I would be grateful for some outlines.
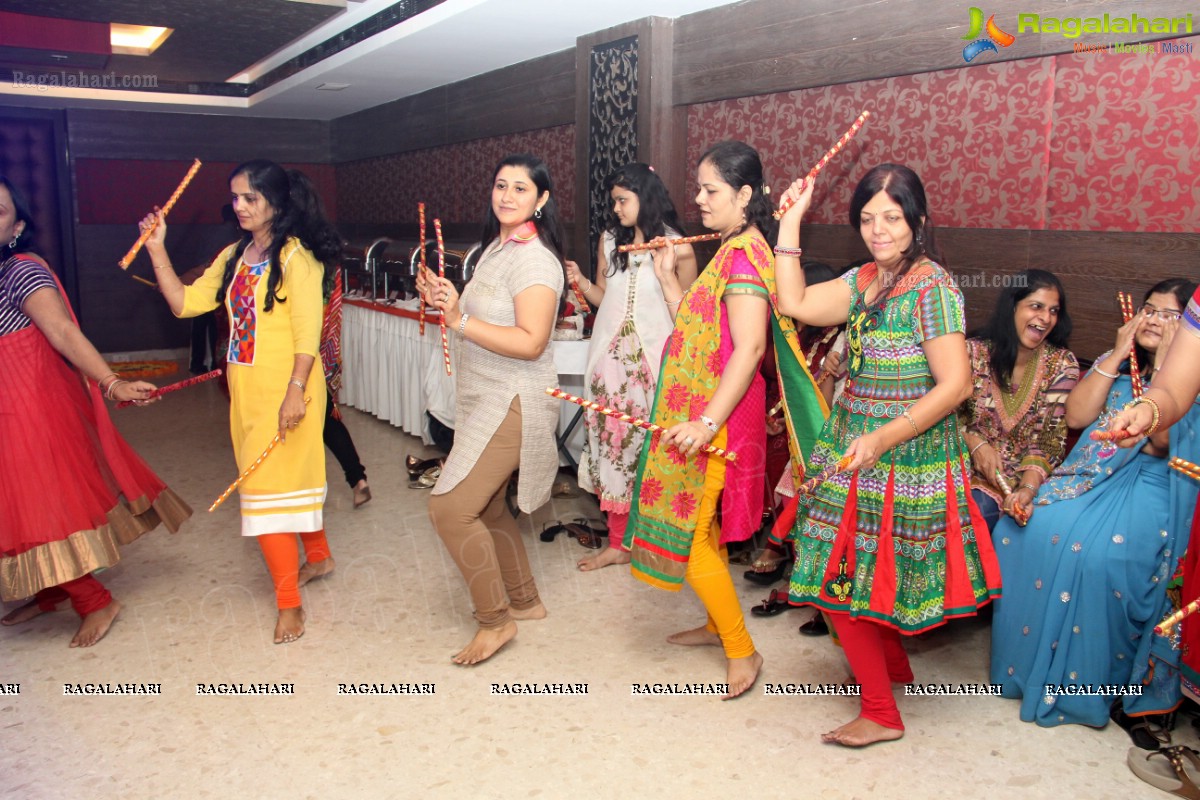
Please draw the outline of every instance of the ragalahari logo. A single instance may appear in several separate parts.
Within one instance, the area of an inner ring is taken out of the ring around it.
[[[983,11],[978,8],[972,6],[969,10],[970,18],[970,31],[961,39],[968,40],[974,40],[963,49],[963,59],[969,63],[984,51],[998,52],[996,45],[1003,47],[1009,47],[1015,41],[1015,37],[1003,31],[995,24],[995,14],[988,17],[985,26]],[[981,33],[986,30],[987,38],[979,38]]]

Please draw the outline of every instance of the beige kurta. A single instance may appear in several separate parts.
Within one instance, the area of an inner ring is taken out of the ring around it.
[[[538,358],[530,360],[507,357],[481,347],[463,337],[456,338],[456,423],[454,445],[432,494],[446,494],[470,473],[489,441],[505,417],[514,397],[519,397],[522,414],[522,437],[518,490],[518,507],[529,514],[548,501],[559,464],[555,438],[559,401],[545,394],[545,388],[557,386],[557,373],[549,344]],[[474,319],[500,326],[516,325],[514,297],[531,286],[544,285],[561,294],[565,277],[558,257],[537,238],[526,241],[514,237],[502,243],[495,241],[486,249],[460,300],[460,308]]]

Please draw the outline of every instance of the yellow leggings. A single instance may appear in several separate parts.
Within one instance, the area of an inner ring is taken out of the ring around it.
[[[704,493],[701,501],[697,526],[690,553],[685,579],[703,603],[708,615],[706,630],[718,634],[727,658],[744,658],[755,654],[755,647],[744,623],[744,617],[727,564],[727,551],[720,543],[720,527],[716,519],[717,508],[724,482],[725,464],[721,458],[709,457]]]

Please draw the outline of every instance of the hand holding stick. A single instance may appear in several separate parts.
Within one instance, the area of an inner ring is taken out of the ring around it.
[[[870,111],[864,110],[852,125],[843,135],[810,170],[805,179],[805,183],[810,185],[824,167],[858,132],[863,126],[870,115]],[[792,201],[785,199],[774,213],[775,219],[780,219],[792,205]]]
[[[1128,438],[1132,435],[1125,429],[1115,430],[1116,431],[1098,430],[1092,431],[1089,437],[1094,441],[1117,441]]]
[[[854,460],[854,456],[846,455],[833,464],[829,465],[816,476],[807,480],[801,485],[797,491],[797,496],[808,494],[816,490],[818,486],[838,474],[845,471]]]
[[[1027,523],[1030,517],[1030,512],[1014,500],[1012,506],[1012,515],[1014,519],[1020,526],[1024,527]],[[1010,484],[998,468],[995,472],[997,484],[1004,492],[1007,497],[1013,494],[1013,490]]]
[[[219,368],[207,373],[156,389],[144,400],[147,401],[157,398],[163,395],[213,379],[221,375],[223,370]],[[117,404],[116,408],[123,408],[141,401],[122,401]]]
[[[546,393],[551,396],[571,402],[596,412],[622,421],[649,431],[655,435],[663,434],[667,430],[656,424],[632,416],[570,394],[554,388],[546,388]],[[700,446],[700,451],[723,457],[728,462],[736,462],[736,453],[706,444]]]
[[[236,480],[220,495],[208,509],[210,513],[215,511],[260,465],[270,454],[274,447],[282,441],[281,435],[277,432],[262,454],[240,474]],[[305,398],[305,405],[309,403],[311,398]]]
[[[162,208],[161,213],[164,218],[178,200],[201,166],[201,160],[195,159],[182,181]],[[122,269],[127,269],[141,249],[157,227],[157,221],[144,230],[127,253],[118,263]]]

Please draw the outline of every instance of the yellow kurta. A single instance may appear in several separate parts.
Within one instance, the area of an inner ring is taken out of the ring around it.
[[[284,247],[280,258],[284,274],[277,294],[287,302],[276,302],[269,314],[262,311],[267,292],[266,263],[249,265],[240,260],[224,300],[231,322],[227,374],[231,397],[230,432],[239,473],[255,462],[278,432],[278,414],[289,383],[296,353],[310,355],[316,360],[306,382],[305,397],[310,399],[304,418],[240,486],[242,535],[315,531],[323,529],[323,504],[327,490],[323,433],[327,396],[319,350],[323,310],[322,289],[323,265],[293,237]],[[226,248],[196,282],[186,288],[181,317],[192,317],[215,309],[227,259],[233,247]]]

